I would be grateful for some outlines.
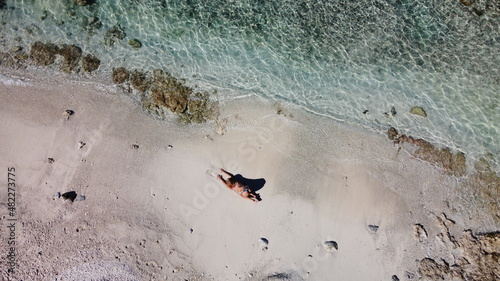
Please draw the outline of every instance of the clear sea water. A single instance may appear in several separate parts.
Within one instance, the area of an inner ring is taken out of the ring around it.
[[[306,0],[96,0],[94,5],[78,7],[70,0],[6,0],[7,5],[1,11],[1,29],[0,48],[4,51],[17,44],[28,49],[37,40],[59,44],[74,44],[101,59],[102,64],[97,73],[99,77],[109,77],[113,67],[121,66],[149,71],[160,67],[200,90],[218,91],[220,99],[232,99],[248,95],[257,95],[272,99],[291,102],[309,111],[382,133],[392,126],[409,135],[426,139],[439,146],[447,146],[465,153],[470,161],[490,154],[495,171],[499,172],[500,130],[500,1],[479,1],[468,7],[458,0],[367,0],[361,1],[339,0],[316,1]],[[105,32],[120,23],[127,37],[111,47],[104,44]],[[409,109],[414,106],[422,106],[429,115],[425,118],[410,114]],[[138,39],[144,45],[139,50],[128,46],[129,39]],[[97,17],[102,26],[99,30],[88,27]],[[390,113],[393,106],[396,110],[396,116]]]

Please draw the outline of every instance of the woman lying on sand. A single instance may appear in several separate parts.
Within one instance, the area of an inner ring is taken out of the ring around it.
[[[241,197],[257,202],[259,201],[256,196],[250,188],[250,187],[244,185],[236,179],[236,177],[232,174],[228,172],[223,169],[219,169],[222,174],[227,176],[229,178],[225,179],[222,175],[217,175],[217,179],[221,181],[222,183],[230,189],[238,193]]]

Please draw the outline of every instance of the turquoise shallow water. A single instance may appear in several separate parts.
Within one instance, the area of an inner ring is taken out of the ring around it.
[[[233,99],[243,95],[257,95],[272,99],[290,101],[310,111],[378,131],[385,131],[391,125],[408,134],[465,152],[471,161],[489,153],[493,155],[495,169],[499,172],[500,127],[500,5],[493,1],[485,1],[467,6],[456,0],[411,1],[407,0],[331,1],[186,0],[140,1],[136,0],[96,1],[92,6],[78,7],[69,0],[8,1],[1,11],[1,46],[4,50],[18,44],[28,49],[37,40],[59,44],[74,44],[100,58],[103,63],[97,73],[102,77],[108,77],[113,67],[121,66],[149,71],[160,67],[201,90],[218,90],[221,99]],[[126,37],[111,46],[104,45],[106,31],[118,24],[125,30]],[[408,113],[412,106],[422,106],[429,116],[424,118]],[[128,46],[129,39],[139,39],[143,45],[139,50]],[[394,116],[389,113],[393,106],[398,113]]]

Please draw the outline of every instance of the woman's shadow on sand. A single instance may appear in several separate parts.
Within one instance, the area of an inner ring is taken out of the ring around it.
[[[251,179],[243,177],[241,174],[236,174],[238,175],[234,175],[234,178],[240,183],[244,186],[249,187],[252,193],[257,197],[258,201],[262,200],[260,196],[257,192],[263,188],[266,182],[264,178],[256,179]]]

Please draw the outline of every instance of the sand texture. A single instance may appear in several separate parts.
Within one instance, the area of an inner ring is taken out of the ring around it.
[[[133,100],[118,88],[58,77],[32,76],[13,73],[1,75],[0,92],[0,165],[3,175],[0,179],[1,251],[0,269],[3,280],[498,280],[500,273],[498,262],[500,252],[499,223],[488,204],[498,204],[498,184],[489,187],[492,195],[487,203],[473,199],[476,192],[468,183],[470,171],[453,174],[421,157],[415,157],[411,143],[394,143],[382,133],[365,132],[306,112],[283,102],[277,103],[252,97],[220,102],[220,114],[217,121],[185,125],[173,118],[159,121],[143,111]],[[8,273],[8,242],[7,170],[15,166],[16,188],[16,266],[13,273]],[[245,200],[216,181],[212,176],[220,168],[239,174],[258,189],[262,201],[257,203]]]

